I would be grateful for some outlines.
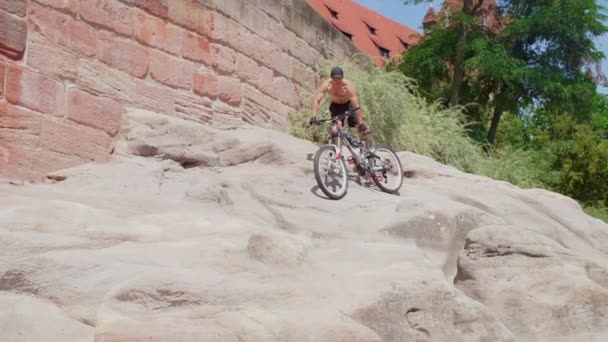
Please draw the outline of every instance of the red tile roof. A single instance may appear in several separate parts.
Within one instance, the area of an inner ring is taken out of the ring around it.
[[[388,60],[382,54],[381,49],[388,51],[390,58],[398,57],[407,47],[404,45],[410,46],[414,45],[422,34],[416,30],[383,16],[376,12],[370,9],[360,5],[351,0],[306,0],[311,7],[312,7],[323,17],[344,33],[350,36],[355,46],[360,50],[373,58],[376,65],[381,66]],[[338,18],[333,18],[335,14]]]

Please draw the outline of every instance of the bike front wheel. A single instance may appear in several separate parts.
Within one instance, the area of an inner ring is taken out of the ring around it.
[[[337,200],[342,198],[346,195],[348,187],[348,176],[347,169],[344,158],[338,158],[334,146],[326,145],[319,148],[315,155],[313,164],[315,177],[319,187],[329,198]]]
[[[378,147],[373,150],[373,155],[370,159],[370,166],[369,166],[371,175],[374,182],[382,191],[393,194],[398,192],[403,183],[403,168],[400,160],[396,153],[391,149],[387,147]]]

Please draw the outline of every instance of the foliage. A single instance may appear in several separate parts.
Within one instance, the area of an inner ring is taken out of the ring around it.
[[[473,172],[509,182],[522,187],[540,187],[570,196],[579,201],[587,212],[608,221],[608,96],[597,94],[596,85],[607,80],[598,67],[604,55],[594,44],[594,38],[608,32],[605,11],[598,0],[504,0],[499,2],[504,19],[500,30],[489,30],[474,13],[479,7],[468,1],[463,12],[451,16],[449,20],[435,25],[424,35],[419,43],[406,51],[398,63],[388,65],[385,69],[360,72],[348,67],[347,76],[355,82],[367,121],[376,131],[374,141],[388,144],[399,150],[407,150],[426,155],[469,172]],[[293,114],[294,134],[320,142],[327,138],[324,130],[306,128],[310,109]],[[426,0],[405,0],[406,3],[420,3]],[[480,142],[487,154],[482,153]],[[327,109],[327,99],[322,106]]]
[[[463,170],[510,182],[523,188],[536,187],[561,192],[580,200],[587,211],[599,218],[603,215],[608,192],[608,142],[602,139],[601,130],[606,128],[608,116],[606,102],[599,100],[593,105],[599,112],[593,114],[599,119],[592,125],[577,124],[573,117],[565,114],[555,116],[540,111],[528,116],[506,115],[498,135],[499,143],[484,156],[480,145],[476,144],[469,137],[461,107],[445,109],[438,101],[430,103],[417,92],[416,82],[396,70],[389,71],[376,69],[360,70],[346,63],[341,65],[345,70],[347,79],[352,80],[358,93],[366,121],[374,131],[373,142],[389,145],[397,150],[406,150],[425,155]],[[305,96],[310,105],[290,114],[293,135],[321,144],[327,141],[327,126],[308,127],[313,97],[312,92]],[[323,100],[321,114],[327,117],[329,101],[327,97]],[[336,62],[322,66],[324,76],[332,65]]]
[[[447,101],[450,96],[454,97],[454,82],[459,86],[458,99],[466,108],[465,112],[472,135],[478,141],[494,144],[501,116],[506,112],[523,115],[523,110],[541,110],[549,114],[567,113],[576,118],[579,124],[589,119],[589,115],[593,112],[592,100],[596,95],[596,84],[605,79],[597,67],[604,56],[595,46],[592,39],[607,32],[605,9],[595,0],[505,0],[500,2],[502,12],[501,29],[493,30],[486,28],[475,12],[476,2],[471,1],[448,20],[432,26],[419,43],[405,52],[397,68],[405,74],[417,80],[424,95],[431,101]],[[421,3],[425,0],[406,0],[405,3]],[[464,68],[462,77],[456,74],[462,64]]]
[[[595,38],[608,32],[605,9],[598,0],[499,0],[502,17],[501,30],[486,30],[471,8],[474,2],[468,1],[459,13],[431,28],[418,44],[404,53],[399,63],[393,68],[418,81],[421,93],[431,102],[447,103],[447,99],[454,95],[452,85],[459,85],[459,99],[462,104],[470,136],[482,143],[488,142],[489,158],[479,158],[478,171],[491,177],[508,181],[524,187],[541,187],[566,194],[578,200],[592,213],[606,213],[608,190],[608,140],[608,97],[597,93],[596,85],[607,82],[599,66],[605,56],[594,44]],[[421,3],[425,0],[405,0],[404,3]],[[462,75],[457,75],[458,65],[464,66]]]
[[[443,28],[439,28],[430,32],[427,36],[423,37],[423,41],[411,49],[407,53],[403,55],[401,60],[395,67],[409,77],[414,78],[417,82],[420,91],[429,101],[442,100],[447,100],[449,97],[450,75],[450,67],[449,60],[455,53],[456,46],[455,44],[457,37],[454,31]]]
[[[521,96],[527,75],[526,62],[511,54],[509,47],[505,45],[504,37],[486,28],[480,19],[470,14],[458,13],[447,22],[435,25],[422,38],[421,42],[404,53],[397,67],[403,73],[416,79],[421,87],[421,91],[430,101],[455,102],[464,103],[466,117],[471,128],[471,136],[483,144],[488,140],[493,144],[500,117],[504,111],[515,111],[517,106],[527,100]],[[459,67],[463,74],[462,79],[454,84],[455,72]],[[485,124],[495,117],[496,124],[489,127]],[[453,89],[459,87],[456,97]]]
[[[591,117],[591,123],[594,130],[603,138],[608,139],[608,95],[600,94],[594,98],[593,105],[593,109]]]
[[[372,136],[374,143],[386,144],[398,150],[406,150],[432,157],[440,161],[467,171],[473,171],[482,155],[479,147],[467,135],[467,131],[461,111],[457,109],[446,109],[438,103],[429,103],[418,93],[414,81],[397,71],[388,72],[376,69],[365,71],[359,70],[347,63],[341,64],[345,72],[345,77],[353,82],[357,91],[365,119],[374,132]],[[326,127],[308,128],[308,121],[311,115],[312,95],[306,99],[310,105],[291,114],[292,134],[298,137],[321,143],[327,140]],[[328,108],[329,102],[326,96],[320,108]],[[325,65],[324,69],[329,70],[336,62]]]
[[[592,100],[596,95],[596,84],[604,77],[601,73],[594,75],[594,71],[605,56],[594,44],[594,38],[607,33],[605,9],[596,0],[503,0],[503,11],[508,11],[510,18],[509,24],[501,34],[512,55],[519,59],[526,61],[528,73],[522,95],[535,101],[538,108],[548,113],[558,114],[567,113],[581,122],[588,120],[593,109]]]
[[[558,176],[557,172],[546,173],[552,161],[551,155],[543,154],[541,151],[518,149],[513,150],[501,150],[494,156],[481,160],[478,170],[479,173],[494,179],[506,181],[524,188],[540,188],[551,190],[551,185]]]
[[[559,191],[587,203],[608,203],[608,140],[599,140],[588,125],[582,125],[577,127],[577,131],[572,146],[564,155],[564,160],[562,169],[561,170]]]
[[[602,220],[607,223],[608,223],[608,208],[607,206],[597,205],[585,205],[584,207],[583,205],[583,210],[589,215]]]

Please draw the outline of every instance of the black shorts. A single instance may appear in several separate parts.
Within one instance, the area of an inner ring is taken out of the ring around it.
[[[352,104],[349,100],[347,103],[341,104],[333,102],[330,104],[329,108],[331,115],[332,118],[338,115],[343,114],[347,111],[350,111],[352,115],[348,117],[348,123],[349,127],[355,127],[357,123]],[[341,121],[343,128],[344,126],[344,118],[343,117]]]

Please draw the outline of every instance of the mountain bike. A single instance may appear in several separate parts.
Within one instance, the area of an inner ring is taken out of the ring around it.
[[[349,178],[346,164],[342,149],[344,145],[352,155],[347,158],[348,164],[353,164],[358,171],[360,177],[368,175],[379,188],[384,192],[392,194],[397,193],[403,183],[403,169],[400,160],[394,151],[388,147],[380,146],[369,149],[366,148],[365,140],[355,139],[350,135],[338,124],[338,120],[354,115],[351,111],[347,111],[332,118],[316,120],[311,125],[332,121],[332,125],[328,137],[327,144],[320,146],[314,157],[314,174],[319,187],[329,198],[337,200],[342,198],[347,194]],[[321,155],[328,153],[327,170],[321,172]],[[336,176],[333,181],[327,181],[328,176]],[[389,175],[394,184],[389,186]],[[383,159],[382,154],[387,154]]]

